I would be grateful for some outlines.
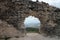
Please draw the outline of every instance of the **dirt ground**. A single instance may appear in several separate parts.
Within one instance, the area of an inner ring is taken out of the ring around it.
[[[46,37],[37,33],[26,33],[28,34],[24,37],[18,38],[12,38],[8,40],[60,40],[58,37]]]

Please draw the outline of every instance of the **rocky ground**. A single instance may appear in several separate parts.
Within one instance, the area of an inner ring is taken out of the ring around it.
[[[37,33],[26,33],[28,34],[24,37],[18,38],[12,38],[8,40],[60,40],[58,37],[46,37]]]

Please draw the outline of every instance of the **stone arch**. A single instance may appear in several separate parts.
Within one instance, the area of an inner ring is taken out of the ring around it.
[[[22,19],[21,23],[22,25],[26,17],[31,16],[33,16],[37,18],[41,21],[41,27],[40,25],[41,28],[44,27],[45,24],[48,19],[47,16],[47,14],[37,13],[39,12],[34,11],[30,11],[28,12],[24,12],[24,14],[21,14],[21,21]],[[42,29],[39,28],[39,32],[42,32],[40,30]]]

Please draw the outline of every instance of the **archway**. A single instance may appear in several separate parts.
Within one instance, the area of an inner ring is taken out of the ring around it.
[[[41,26],[41,21],[37,18],[33,16],[29,16],[25,18],[24,23],[25,27],[27,32],[39,32],[40,24]]]
[[[29,16],[33,16],[37,18],[41,21],[41,25],[39,26],[42,28],[39,28],[39,32],[40,34],[41,30],[45,25],[48,19],[47,13],[45,12],[43,13],[44,12],[40,12],[42,13],[34,11],[30,10],[28,11],[26,13],[26,11],[19,15],[21,16],[20,20],[21,19],[20,23],[22,24],[20,25],[24,24],[24,22],[25,18]],[[21,12],[20,11],[20,13],[21,13]]]

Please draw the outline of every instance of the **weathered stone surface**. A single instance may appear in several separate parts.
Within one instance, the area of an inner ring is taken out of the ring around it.
[[[39,18],[40,21],[41,21],[41,26],[40,27],[41,27],[41,29],[39,29],[40,32],[42,31],[42,32],[48,32],[48,35],[51,31],[50,30],[56,30],[56,31],[53,32],[55,33],[55,36],[57,31],[56,29],[58,29],[59,28],[60,29],[59,26],[60,26],[60,9],[59,8],[53,7],[48,5],[48,3],[44,3],[44,2],[33,2],[29,0],[29,1],[26,1],[26,0],[0,0],[0,19],[3,20],[9,23],[8,24],[12,24],[15,27],[13,28],[15,30],[14,28],[18,29],[21,32],[22,28],[24,32],[25,28],[22,27],[22,25],[25,25],[23,24],[25,18],[29,16],[34,16],[36,17]],[[45,28],[47,28],[48,29],[47,31],[45,31],[46,29]],[[57,34],[60,32],[60,30],[58,30],[59,31]],[[48,30],[50,31],[48,32]],[[1,33],[3,33],[2,31]],[[52,24],[54,24],[52,25]],[[56,27],[58,27],[56,28]],[[40,31],[40,30],[42,30]],[[9,34],[9,32],[8,33]],[[59,25],[59,26],[58,26]],[[11,27],[12,28],[12,27]],[[8,30],[9,31],[9,30]],[[52,34],[53,34],[53,33]]]
[[[21,37],[22,35],[22,33],[15,28],[11,25],[10,26],[7,22],[3,21],[0,20],[0,38],[5,38],[16,37]]]
[[[6,40],[4,39],[0,39],[1,40]]]

